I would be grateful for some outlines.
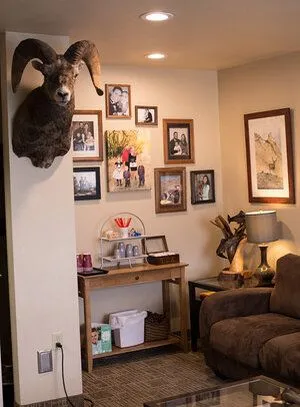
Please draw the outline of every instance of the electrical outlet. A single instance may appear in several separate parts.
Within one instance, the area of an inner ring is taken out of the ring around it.
[[[62,346],[63,344],[63,336],[62,332],[58,331],[59,332],[52,333],[52,348],[53,350],[57,349],[56,344],[57,342],[61,343]]]
[[[52,351],[53,350],[47,350],[43,351],[37,351],[38,368],[38,372],[39,374],[53,371]]]

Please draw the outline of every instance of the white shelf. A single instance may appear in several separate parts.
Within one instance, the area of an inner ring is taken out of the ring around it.
[[[147,237],[147,235],[141,235],[137,236],[129,236],[126,238],[122,237],[112,238],[103,237],[99,239],[102,240],[109,242],[115,242],[127,240],[132,240],[141,239]]]
[[[129,257],[116,258],[112,256],[104,256],[103,259],[110,262],[116,262],[129,261],[129,262],[133,260],[139,259],[143,259],[148,257],[148,255],[142,254],[141,255]]]

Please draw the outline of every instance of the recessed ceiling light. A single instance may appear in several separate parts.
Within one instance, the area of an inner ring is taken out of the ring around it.
[[[158,53],[155,53],[147,54],[145,57],[149,59],[157,60],[166,58],[166,54],[160,53],[156,52]]]
[[[156,22],[165,21],[174,17],[175,16],[171,13],[170,13],[158,11],[156,12],[149,12],[141,15],[140,18],[141,18],[148,21],[152,21]]]

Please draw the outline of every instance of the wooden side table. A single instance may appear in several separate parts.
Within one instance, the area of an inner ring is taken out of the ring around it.
[[[172,263],[174,264],[156,265],[145,264],[132,267],[111,269],[107,275],[78,276],[78,282],[79,296],[83,298],[85,323],[84,342],[85,342],[84,355],[88,372],[92,372],[93,363],[93,359],[106,357],[124,353],[173,344],[178,343],[186,353],[188,349],[187,324],[187,284],[185,268],[188,264],[180,263]],[[179,288],[180,322],[180,336],[170,334],[168,339],[144,343],[133,347],[123,348],[113,347],[113,352],[92,355],[91,330],[91,306],[90,295],[92,290],[110,287],[125,286],[152,282],[161,280],[162,284],[163,308],[164,312],[169,318],[170,312],[170,301],[169,284],[177,284]]]

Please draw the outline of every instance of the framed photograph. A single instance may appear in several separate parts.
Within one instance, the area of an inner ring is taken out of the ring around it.
[[[246,114],[244,116],[247,161],[248,183],[249,202],[272,203],[295,203],[293,164],[292,134],[291,129],[291,115],[289,107],[275,110]]]
[[[76,168],[73,168],[74,197],[74,201],[81,200],[95,200],[101,198],[100,183],[100,171],[99,167],[80,167]]]
[[[135,122],[136,126],[156,126],[158,123],[158,110],[157,106],[135,106]]]
[[[175,167],[171,168],[154,168],[155,186],[155,209],[156,213],[161,213],[182,211],[186,211],[186,171],[184,167]]]
[[[71,129],[73,156],[73,161],[103,161],[103,141],[102,118],[102,112],[97,110],[75,110],[72,120]]]
[[[215,193],[214,174],[214,170],[203,170],[199,171],[190,171],[191,195],[191,204],[200,204],[211,203],[215,202]]]
[[[107,188],[108,192],[129,192],[141,190],[151,190],[152,177],[150,149],[150,137],[149,130],[143,129],[135,130],[113,130],[105,132],[106,150],[107,180]]]
[[[164,151],[164,162],[167,164],[174,164],[175,162],[179,164],[190,163],[194,163],[194,141],[193,120],[191,119],[184,120],[180,119],[163,119],[163,129]]]
[[[122,119],[131,118],[131,100],[130,85],[122,84],[105,84],[106,106],[106,118],[117,119]]]

